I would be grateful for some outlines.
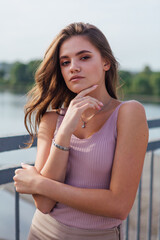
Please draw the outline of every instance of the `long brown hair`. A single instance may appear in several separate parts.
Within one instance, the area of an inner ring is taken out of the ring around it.
[[[25,126],[30,135],[32,140],[29,146],[33,144],[34,137],[37,133],[38,126],[43,115],[44,115],[48,108],[55,109],[59,109],[63,103],[66,108],[72,99],[77,95],[70,91],[67,87],[61,73],[59,61],[59,51],[61,46],[64,41],[74,36],[86,36],[91,43],[100,51],[102,57],[106,59],[110,62],[110,69],[106,73],[105,78],[105,82],[106,88],[111,97],[117,99],[117,93],[116,89],[118,82],[118,64],[114,56],[107,40],[103,33],[99,29],[93,25],[80,22],[78,23],[73,23],[69,25],[65,28],[58,34],[50,45],[45,54],[44,58],[35,74],[35,85],[28,94],[29,99],[25,107]]]

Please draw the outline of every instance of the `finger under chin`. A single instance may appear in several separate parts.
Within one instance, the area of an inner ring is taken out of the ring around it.
[[[75,98],[80,98],[91,92],[98,87],[98,85],[94,85],[90,87],[81,91]]]

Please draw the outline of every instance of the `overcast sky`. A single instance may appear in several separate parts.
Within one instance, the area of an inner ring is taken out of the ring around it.
[[[121,69],[137,71],[138,70],[142,70],[145,65],[149,65],[154,70],[160,71],[160,0],[136,0],[132,1],[126,0],[46,0],[0,0],[0,62],[4,61],[9,62],[19,61],[28,62],[33,59],[42,58],[48,46],[51,42],[56,34],[64,27],[70,23],[80,21],[92,23],[101,29],[106,36],[117,59],[120,63]]]

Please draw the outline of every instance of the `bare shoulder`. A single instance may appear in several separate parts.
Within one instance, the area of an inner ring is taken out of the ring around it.
[[[123,121],[124,122],[126,123],[131,121],[131,123],[135,123],[147,121],[146,118],[145,110],[142,104],[137,101],[133,100],[125,102],[124,102],[121,106],[119,110],[118,119],[118,125],[121,125]]]
[[[44,114],[41,120],[39,127],[38,136],[41,133],[46,133],[44,134],[49,136],[47,137],[51,136],[49,137],[53,137],[53,134],[56,128],[57,118],[58,120],[58,113],[57,115],[56,111],[52,110],[53,111],[49,111]]]
[[[147,141],[148,139],[148,134],[149,136],[148,130],[148,126],[146,117],[145,110],[142,104],[137,101],[133,100],[132,101],[128,101],[122,104],[119,110],[117,124],[117,131],[119,135],[122,135],[130,133],[130,134],[134,135],[136,134],[137,136],[141,134],[144,136],[144,134]]]
[[[46,123],[48,126],[48,124],[51,125],[49,124],[54,125],[57,121],[58,115],[56,111],[57,110],[53,110],[51,111],[47,111],[43,116],[41,120],[41,122]]]

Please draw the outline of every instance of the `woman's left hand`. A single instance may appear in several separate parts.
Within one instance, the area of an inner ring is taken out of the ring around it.
[[[36,185],[36,181],[37,179],[42,177],[37,171],[35,167],[27,164],[20,164],[22,165],[22,169],[19,169],[15,170],[15,176],[13,178],[15,187],[17,192],[27,194],[36,194],[37,192]]]

